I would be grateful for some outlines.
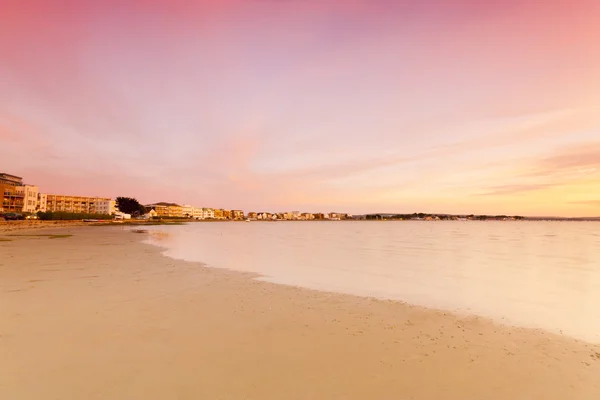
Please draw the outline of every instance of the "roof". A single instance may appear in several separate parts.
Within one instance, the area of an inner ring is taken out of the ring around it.
[[[14,178],[21,180],[24,178],[18,176],[5,173],[0,173],[0,176],[2,176]]]
[[[177,204],[175,203],[161,202],[157,202],[159,203],[155,203],[147,205],[146,207],[159,206],[174,206],[181,207]]]

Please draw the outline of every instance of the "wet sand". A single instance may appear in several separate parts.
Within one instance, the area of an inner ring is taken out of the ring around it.
[[[30,231],[34,234],[74,235],[70,237],[10,236],[11,232],[0,232],[0,398],[19,399],[308,399],[600,399],[600,346],[540,331],[500,326],[482,318],[467,318],[395,302],[313,291],[252,280],[249,274],[206,268],[200,264],[174,260],[161,256],[159,248],[140,243],[144,236],[120,227],[67,227]]]

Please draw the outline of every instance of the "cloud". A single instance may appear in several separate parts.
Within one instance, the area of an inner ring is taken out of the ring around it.
[[[591,206],[600,207],[600,199],[596,199],[598,200],[588,200],[574,201],[570,201],[567,203],[571,204],[575,204],[586,205]]]
[[[600,171],[600,142],[594,141],[593,142],[581,143],[564,148],[557,151],[552,155],[541,158],[531,163],[519,176],[523,178],[549,178],[561,180],[567,180],[578,179],[585,175],[590,175]]]
[[[501,185],[488,187],[486,192],[478,194],[476,195],[481,196],[492,196],[507,195],[520,194],[528,192],[541,190],[549,188],[555,186],[554,184],[515,184],[513,185]]]

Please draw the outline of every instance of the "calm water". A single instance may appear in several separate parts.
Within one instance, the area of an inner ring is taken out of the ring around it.
[[[151,236],[150,242],[166,247],[166,255],[180,259],[203,262],[210,266],[258,273],[267,281],[338,292],[400,300],[419,305],[490,317],[503,323],[541,328],[594,342],[600,342],[600,223],[567,222],[303,222],[199,223],[182,226],[155,227],[156,230],[167,232],[167,236]]]

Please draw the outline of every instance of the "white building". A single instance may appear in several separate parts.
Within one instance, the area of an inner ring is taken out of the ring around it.
[[[204,219],[204,217],[203,208],[199,207],[193,207],[192,210],[192,217],[195,219]]]
[[[23,192],[24,196],[23,207],[23,212],[31,213],[35,213],[38,209],[38,199],[39,189],[37,186],[29,185],[23,185],[21,188]]]
[[[38,206],[38,210],[42,212],[46,212],[47,210],[47,194],[39,193],[38,196],[37,202]]]
[[[185,217],[193,217],[193,209],[194,207],[190,205],[183,205],[181,206],[182,210],[182,215]]]
[[[158,214],[154,209],[150,209],[150,211],[142,216],[146,219],[153,219],[153,218],[158,216]]]
[[[203,208],[203,219],[214,219],[214,209],[210,208]]]
[[[327,219],[334,220],[340,220],[340,214],[336,213],[328,213],[330,214],[326,214],[325,218]]]
[[[95,203],[96,205],[96,213],[101,214],[112,215],[116,213],[117,212],[116,207],[116,201],[111,199],[105,200],[107,199],[101,199],[103,200],[99,200]]]

